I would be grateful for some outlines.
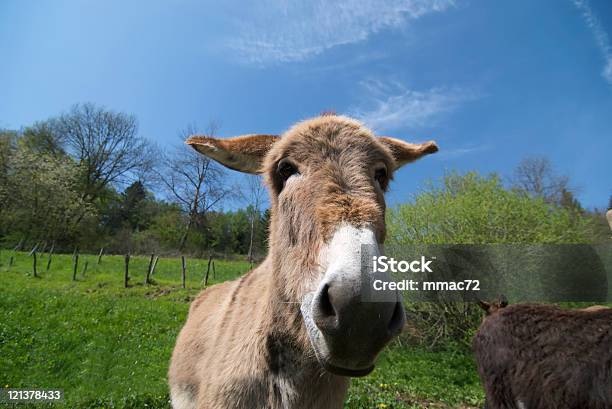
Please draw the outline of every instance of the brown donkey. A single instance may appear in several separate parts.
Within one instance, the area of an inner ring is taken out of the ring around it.
[[[612,409],[612,309],[601,305],[575,310],[562,309],[555,305],[535,304],[517,304],[509,306],[507,300],[503,296],[497,303],[478,302],[487,314],[473,340],[474,354],[479,374],[485,390],[486,398],[485,409]]]
[[[362,376],[372,372],[377,354],[404,327],[405,315],[399,294],[394,293],[388,302],[364,302],[363,288],[368,276],[361,267],[362,249],[379,255],[385,238],[385,191],[393,172],[398,168],[438,149],[435,143],[413,144],[386,137],[376,137],[357,121],[342,116],[326,115],[296,124],[281,137],[270,135],[249,135],[226,139],[193,136],[186,142],[203,154],[234,170],[264,174],[271,196],[271,216],[269,254],[262,264],[239,279],[205,289],[192,303],[187,321],[178,338],[168,372],[173,409],[221,409],[232,408],[272,409],[341,408],[351,376]]]

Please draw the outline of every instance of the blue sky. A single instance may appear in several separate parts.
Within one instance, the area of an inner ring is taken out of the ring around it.
[[[280,133],[294,123],[328,109],[358,117],[380,133],[411,141],[438,140],[441,152],[399,172],[392,187],[391,204],[407,200],[427,179],[438,178],[447,170],[497,172],[506,177],[524,156],[547,155],[560,172],[569,175],[584,206],[605,207],[612,190],[612,2],[557,0],[499,2],[450,0],[357,0],[293,2],[285,0],[241,1],[65,1],[59,0],[37,1],[3,0],[0,5],[0,127],[16,128],[63,112],[75,103],[89,101],[138,116],[141,133],[163,146],[177,142],[177,132],[192,123],[204,128],[211,119],[220,124],[220,136],[248,133]]]

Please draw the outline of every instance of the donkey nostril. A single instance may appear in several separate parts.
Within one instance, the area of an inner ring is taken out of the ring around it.
[[[336,315],[336,312],[332,304],[329,293],[329,286],[325,285],[322,289],[319,299],[319,311],[323,317],[332,317]]]
[[[329,335],[329,334],[336,333],[339,329],[339,318],[338,313],[333,304],[333,294],[330,294],[330,289],[329,285],[324,285],[316,296],[313,308],[313,318],[318,328],[323,332]]]
[[[403,327],[405,323],[405,315],[403,303],[400,301],[398,301],[395,306],[394,312],[388,325],[388,330],[389,334],[394,335],[400,332]]]

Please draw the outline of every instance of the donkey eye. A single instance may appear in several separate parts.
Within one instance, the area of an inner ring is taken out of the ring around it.
[[[283,159],[278,163],[277,168],[277,174],[281,177],[283,181],[285,181],[291,177],[291,176],[299,173],[297,167],[287,159]]]
[[[383,190],[386,188],[388,181],[388,177],[387,170],[384,166],[383,168],[380,168],[375,171],[375,179]]]

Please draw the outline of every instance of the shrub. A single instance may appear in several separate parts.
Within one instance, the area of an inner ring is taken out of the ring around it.
[[[452,173],[443,177],[440,187],[430,182],[425,190],[410,202],[390,210],[388,216],[388,232],[389,242],[393,244],[421,243],[430,244],[545,243],[588,243],[592,238],[591,221],[578,213],[568,209],[548,204],[539,198],[533,198],[518,191],[504,189],[498,176],[492,175],[485,177],[471,172],[464,175]]]
[[[472,172],[462,175],[454,173],[446,175],[439,184],[429,183],[423,192],[415,196],[411,202],[397,206],[388,212],[388,244],[393,245],[420,244],[559,243],[588,243],[592,237],[592,221],[573,210],[546,203],[543,199],[530,197],[519,191],[505,189],[497,175],[481,176]],[[407,303],[407,310],[410,324],[408,334],[418,341],[433,347],[441,342],[458,341],[464,345],[468,343],[474,330],[478,325],[481,315],[479,308],[469,303],[453,302],[433,303]]]

